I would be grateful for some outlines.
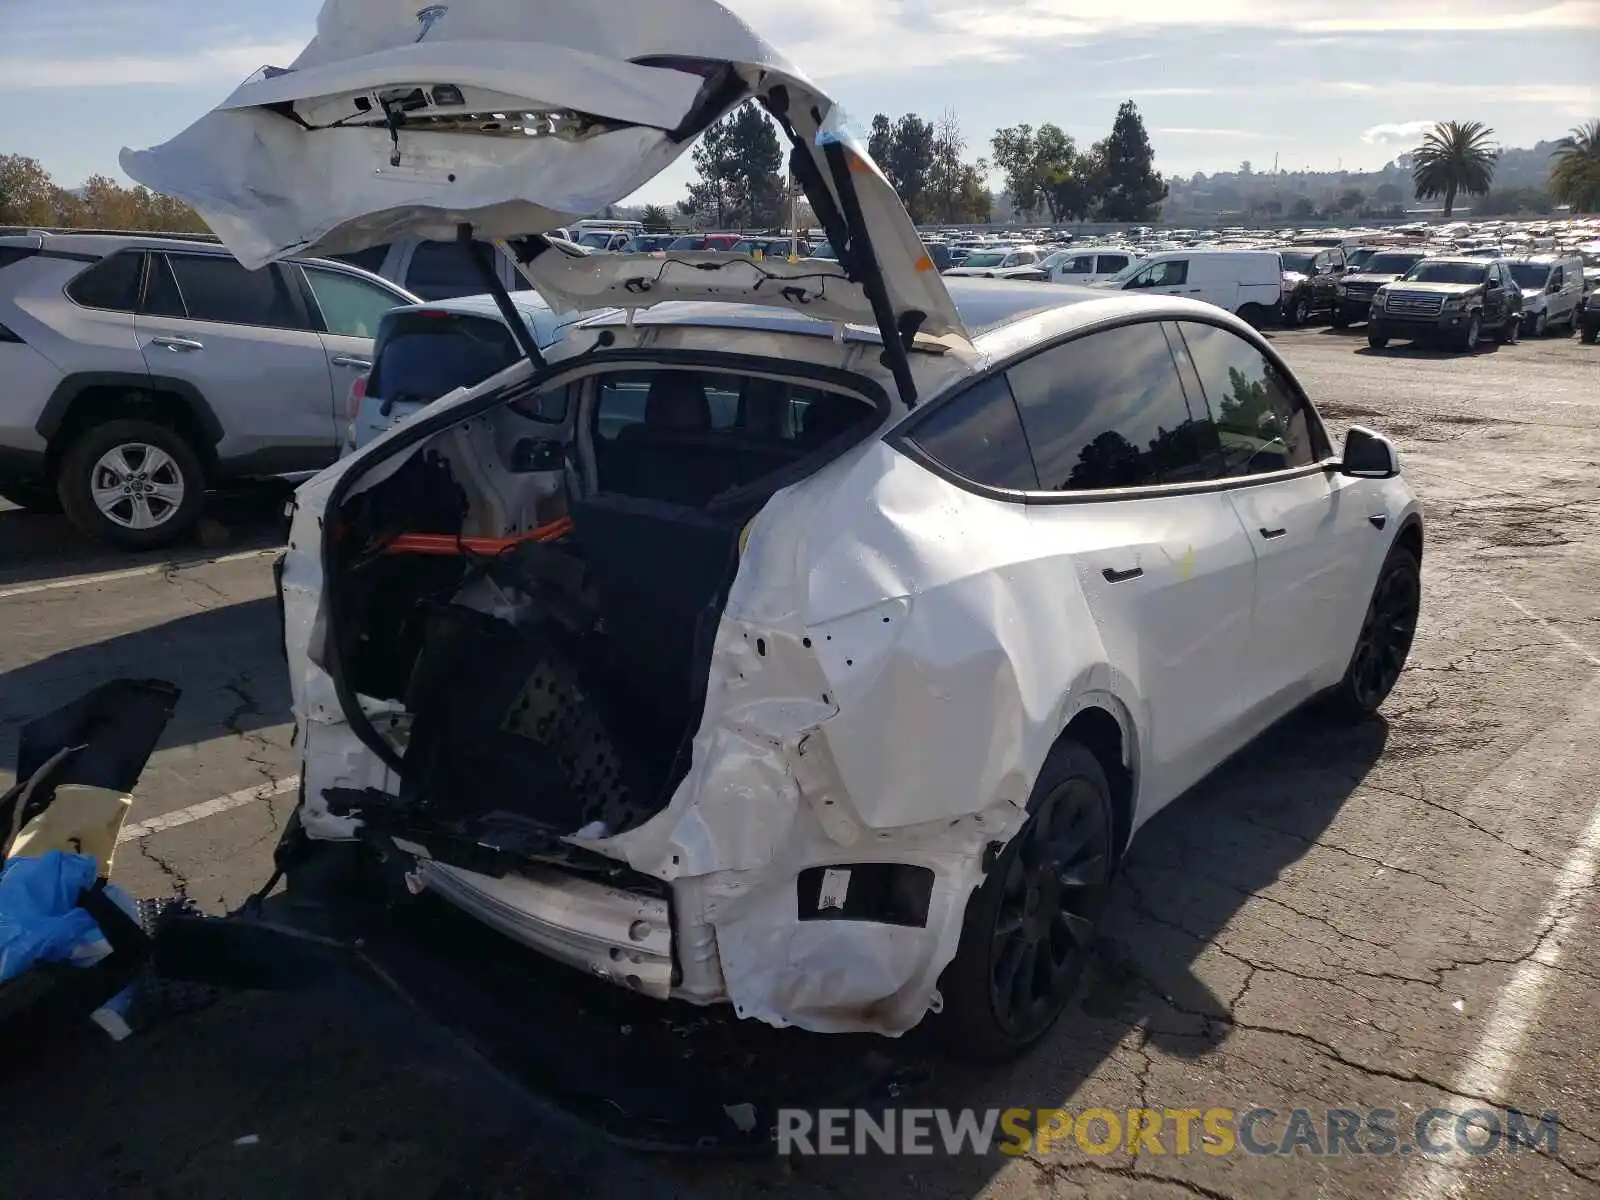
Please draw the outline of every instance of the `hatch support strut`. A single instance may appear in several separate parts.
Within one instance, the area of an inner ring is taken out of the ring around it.
[[[542,370],[547,364],[531,331],[511,300],[508,292],[499,276],[490,247],[473,239],[471,224],[463,223],[457,227],[457,240],[472,259],[485,283],[512,335],[535,371]]]
[[[840,262],[850,276],[858,280],[870,304],[884,345],[880,361],[893,374],[900,395],[909,410],[917,407],[917,396],[908,351],[926,314],[911,310],[897,317],[867,229],[845,147],[834,140],[822,148],[840,204],[835,206],[825,181],[789,117],[790,100],[787,88],[780,85],[762,98],[763,104],[778,122],[792,144],[791,169],[799,179],[817,215],[838,248]],[[812,109],[812,117],[821,125],[821,114]],[[847,240],[839,241],[841,226]]]

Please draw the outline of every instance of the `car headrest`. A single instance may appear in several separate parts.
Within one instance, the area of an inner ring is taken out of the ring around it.
[[[667,371],[657,376],[650,386],[645,405],[644,424],[650,430],[674,432],[696,432],[708,430],[711,424],[710,406],[703,385],[698,376],[690,372]]]

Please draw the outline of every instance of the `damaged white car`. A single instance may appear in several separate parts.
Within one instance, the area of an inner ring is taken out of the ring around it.
[[[501,239],[552,307],[604,311],[480,386],[445,398],[300,488],[281,584],[303,780],[299,830],[314,843],[357,843],[401,866],[410,891],[432,893],[549,956],[653,997],[731,1004],[741,1016],[814,1030],[901,1034],[935,1011],[956,1047],[1001,1056],[1036,1041],[1071,998],[1115,864],[1141,823],[1283,714],[1324,693],[1356,715],[1375,711],[1401,673],[1418,617],[1422,528],[1390,443],[1360,428],[1335,452],[1311,403],[1268,342],[1214,306],[1042,285],[940,278],[889,184],[841,123],[834,101],[712,0],[658,0],[605,15],[547,0],[458,0],[421,11],[377,0],[328,0],[314,41],[289,69],[264,71],[169,144],[122,158],[134,179],[192,203],[247,265],[413,235]],[[541,235],[622,200],[676,158],[711,121],[752,98],[776,120],[838,261],[775,262],[712,254],[572,256]]]

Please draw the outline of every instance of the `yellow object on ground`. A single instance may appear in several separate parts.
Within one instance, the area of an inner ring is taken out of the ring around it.
[[[86,855],[98,859],[100,877],[110,877],[112,858],[120,831],[133,797],[111,790],[83,785],[64,784],[57,787],[53,802],[22,828],[11,849],[11,856],[36,856],[54,850]]]

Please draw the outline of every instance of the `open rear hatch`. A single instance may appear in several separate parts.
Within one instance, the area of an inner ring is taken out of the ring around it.
[[[314,39],[288,68],[263,67],[214,110],[162,147],[121,154],[122,169],[139,182],[192,204],[248,267],[292,253],[343,252],[406,235],[449,240],[467,223],[481,236],[515,240],[525,275],[553,306],[641,308],[666,300],[720,299],[777,306],[878,328],[890,344],[908,343],[918,330],[935,338],[967,337],[955,307],[894,190],[843,123],[836,104],[739,19],[713,0],[634,0],[598,11],[561,0],[465,0],[413,11],[385,0],[327,0]],[[753,262],[742,255],[574,255],[552,249],[541,235],[623,200],[677,159],[705,128],[750,97],[766,106],[792,144],[791,164],[840,258],[837,264]],[[909,403],[911,381],[900,354],[896,380]]]

